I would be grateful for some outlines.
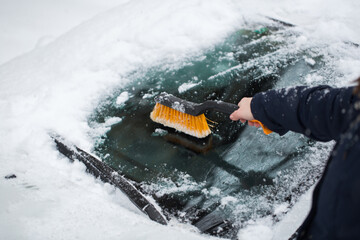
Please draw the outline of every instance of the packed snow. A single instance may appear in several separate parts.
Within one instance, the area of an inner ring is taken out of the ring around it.
[[[116,100],[116,104],[121,106],[122,105],[127,101],[129,100],[130,96],[128,92],[126,91],[124,92],[123,92],[118,96]]]
[[[182,93],[200,84],[201,84],[201,80],[200,82],[191,82],[185,83],[179,86],[178,91],[180,93]],[[197,77],[194,77],[194,80],[198,80]]]
[[[96,133],[88,124],[88,119],[99,99],[111,91],[128,83],[127,74],[137,69],[153,67],[169,63],[176,64],[222,41],[228,34],[244,25],[250,19],[263,19],[266,15],[295,24],[304,37],[299,39],[298,46],[308,41],[325,42],[331,45],[332,54],[340,59],[335,66],[341,77],[333,85],[346,85],[360,74],[360,50],[354,47],[360,40],[360,18],[357,12],[360,6],[359,0],[334,1],[314,0],[279,1],[275,3],[267,1],[195,0],[131,0],[120,2],[119,6],[96,16],[60,36],[41,44],[30,52],[0,66],[0,193],[0,239],[157,239],[211,239],[212,237],[200,234],[194,227],[171,220],[170,226],[162,226],[148,219],[119,191],[86,173],[85,166],[77,162],[71,163],[56,150],[49,133],[56,132],[86,150],[91,151]],[[275,225],[267,219],[251,223],[239,232],[238,239],[287,239],[300,224],[308,211],[311,195],[310,191]],[[29,5],[27,11],[36,10],[38,1]],[[314,75],[306,80],[310,84],[318,78]],[[278,212],[287,212],[286,206],[279,206]],[[121,119],[111,119],[107,123],[119,123]],[[17,178],[5,179],[9,174],[15,174]],[[69,0],[69,9],[75,3]],[[20,14],[19,19],[24,20],[25,16]],[[308,64],[314,63],[309,59]]]

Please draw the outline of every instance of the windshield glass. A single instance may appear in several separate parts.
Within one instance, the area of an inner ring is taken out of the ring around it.
[[[237,104],[240,99],[268,89],[307,84],[307,78],[316,74],[321,79],[334,79],[329,68],[325,68],[326,58],[321,50],[316,48],[296,48],[296,43],[300,37],[292,28],[280,25],[266,26],[257,24],[235,32],[224,41],[211,49],[176,66],[169,64],[150,69],[142,69],[129,75],[130,83],[126,86],[115,90],[101,101],[90,120],[91,127],[104,132],[98,137],[95,151],[103,160],[137,185],[144,193],[152,195],[167,215],[192,223],[204,232],[222,236],[230,237],[250,220],[269,215],[275,222],[295,202],[297,198],[313,184],[319,176],[323,162],[312,160],[315,149],[330,147],[325,144],[316,144],[301,135],[289,133],[281,137],[274,133],[266,135],[259,129],[249,127],[239,122],[232,122],[226,114],[211,111],[205,112],[213,133],[204,139],[198,139],[151,121],[149,116],[155,104],[154,97],[164,91],[186,100],[199,103],[209,100],[219,100]]]

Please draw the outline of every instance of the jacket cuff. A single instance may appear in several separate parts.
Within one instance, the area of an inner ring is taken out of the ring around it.
[[[276,122],[276,119],[271,119],[269,115],[268,116],[267,111],[271,111],[271,109],[266,109],[266,105],[267,97],[266,92],[262,92],[254,95],[253,97],[250,105],[251,111],[255,119],[263,123],[266,127],[282,136],[283,135],[289,132]]]

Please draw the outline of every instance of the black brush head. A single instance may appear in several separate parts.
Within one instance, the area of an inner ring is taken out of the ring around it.
[[[238,106],[234,104],[221,101],[213,101],[209,100],[202,103],[195,103],[188,101],[184,100],[174,96],[174,95],[163,92],[155,98],[156,102],[168,107],[184,113],[189,114],[195,116],[205,113],[206,110],[213,110],[224,113],[229,115],[233,112],[238,109]]]
[[[162,93],[155,97],[155,102],[159,103],[163,105],[178,111],[195,116],[197,116],[203,113],[204,112],[201,108],[201,104],[191,102],[177,97],[171,94],[165,93],[167,92],[162,92]]]

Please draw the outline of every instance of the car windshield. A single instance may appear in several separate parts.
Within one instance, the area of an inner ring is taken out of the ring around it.
[[[209,100],[219,100],[237,104],[240,99],[268,89],[307,84],[307,77],[313,74],[330,79],[332,74],[325,66],[326,58],[320,49],[295,47],[301,36],[293,28],[276,23],[272,25],[252,24],[246,29],[237,30],[221,43],[179,64],[166,64],[149,69],[140,69],[127,76],[129,83],[116,89],[102,99],[89,121],[98,134],[95,148],[95,152],[107,163],[129,179],[143,192],[152,196],[167,215],[195,225],[202,231],[219,236],[231,237],[250,220],[267,216],[277,221],[285,211],[291,207],[301,194],[309,188],[319,176],[323,161],[311,160],[316,148],[328,148],[328,145],[317,144],[298,134],[288,133],[282,137],[274,133],[266,135],[260,130],[238,122],[232,122],[226,114],[210,111],[205,113],[213,133],[206,138],[198,139],[151,121],[149,116],[155,104],[154,97],[164,91],[186,100],[199,103]]]

